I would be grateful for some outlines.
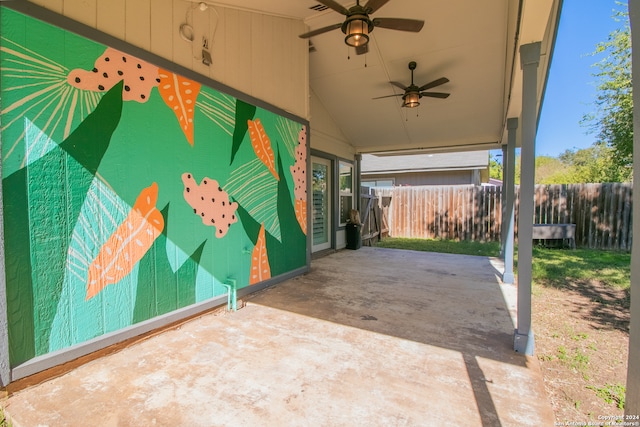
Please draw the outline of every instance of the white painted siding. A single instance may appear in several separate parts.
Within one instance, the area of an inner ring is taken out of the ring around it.
[[[338,128],[333,120],[315,94],[311,91],[311,118],[310,122],[311,132],[311,147],[315,149],[347,159],[354,159],[355,149],[350,145],[340,129]]]
[[[301,20],[272,16],[216,6],[200,12],[197,4],[182,0],[33,0],[32,2],[125,41],[261,100],[265,101],[294,114],[309,120],[308,42],[296,36],[307,29]],[[210,67],[202,63],[202,38],[207,37],[213,62]],[[186,22],[193,27],[194,40],[190,44],[180,36],[179,29]]]
[[[412,186],[421,185],[480,185],[480,177],[476,170],[462,170],[460,171],[440,171],[426,172],[408,173],[386,174],[367,174],[362,177],[363,181],[370,180],[394,180],[395,186],[403,186],[408,185]]]

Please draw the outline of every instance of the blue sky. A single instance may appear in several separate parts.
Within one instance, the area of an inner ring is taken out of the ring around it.
[[[564,0],[557,39],[536,139],[536,156],[545,155],[556,156],[568,149],[585,148],[595,143],[595,135],[587,133],[588,129],[579,123],[584,115],[594,110],[593,103],[595,99],[597,79],[591,75],[598,70],[592,65],[602,59],[602,55],[592,56],[597,44],[607,40],[609,33],[623,25],[612,18],[614,10],[622,10],[623,6],[618,5],[615,0]]]

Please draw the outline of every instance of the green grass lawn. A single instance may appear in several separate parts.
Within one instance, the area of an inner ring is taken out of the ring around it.
[[[536,324],[536,346],[543,374],[553,390],[552,395],[566,396],[558,401],[556,416],[561,419],[578,415],[590,419],[592,413],[618,413],[624,405],[624,378],[627,369],[626,358],[615,358],[612,354],[602,356],[598,349],[617,348],[627,345],[620,331],[627,332],[630,297],[630,253],[623,252],[585,249],[559,249],[533,246],[532,285],[533,302],[537,308],[533,313]],[[486,243],[420,239],[388,238],[378,243],[379,247],[494,257],[499,256],[499,244],[495,242]],[[560,306],[567,308],[567,313],[553,309]],[[594,331],[593,324],[602,326]]]
[[[399,238],[385,238],[377,243],[377,247],[422,251],[444,253],[485,256],[499,256],[500,245],[496,242],[490,242],[484,243],[472,241],[460,241],[433,239]]]
[[[597,278],[612,287],[626,289],[630,287],[630,253],[625,252],[588,249],[559,249],[534,246],[533,251],[533,281],[541,285],[559,287],[569,279],[581,280],[593,278]],[[380,247],[446,253],[485,256],[499,256],[500,243],[494,242],[483,243],[479,242],[428,239],[392,238],[384,238],[376,246]]]

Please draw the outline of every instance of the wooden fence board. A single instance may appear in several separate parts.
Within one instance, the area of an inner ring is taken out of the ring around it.
[[[462,240],[499,241],[502,230],[502,187],[461,185],[463,186],[418,186],[377,189],[377,197],[386,199],[385,203],[378,202],[379,215],[377,219],[379,227],[388,231],[388,236],[399,237],[436,238]],[[576,243],[579,247],[630,250],[632,238],[632,185],[628,183],[602,184],[537,185],[534,194],[534,222],[541,224],[556,224],[571,223],[576,225]],[[517,187],[514,207],[516,219],[515,228],[516,236],[519,211],[519,190]]]

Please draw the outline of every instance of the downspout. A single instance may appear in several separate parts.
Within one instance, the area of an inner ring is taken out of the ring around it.
[[[361,195],[360,197],[361,189],[361,168],[362,154],[356,154],[355,157],[354,167],[355,181],[355,192],[356,198],[355,209],[361,212]]]

